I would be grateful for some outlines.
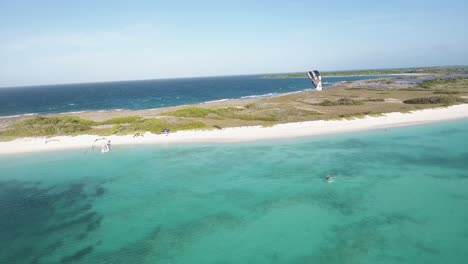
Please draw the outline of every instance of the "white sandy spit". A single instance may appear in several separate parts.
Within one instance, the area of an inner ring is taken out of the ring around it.
[[[442,108],[421,110],[410,113],[388,113],[384,116],[376,117],[369,116],[362,119],[322,121],[312,121],[282,124],[271,127],[252,126],[248,127],[227,128],[219,130],[193,131],[182,131],[165,135],[158,135],[147,133],[143,137],[123,136],[110,136],[106,139],[111,140],[112,146],[136,144],[158,144],[208,142],[238,142],[268,139],[277,139],[313,136],[379,129],[428,123],[433,122],[457,119],[468,118],[468,104],[463,104]],[[100,136],[86,135],[72,137],[65,136],[50,138],[24,138],[6,142],[0,142],[0,154],[8,154],[71,149],[91,150],[94,144],[98,151],[105,140],[94,142]]]

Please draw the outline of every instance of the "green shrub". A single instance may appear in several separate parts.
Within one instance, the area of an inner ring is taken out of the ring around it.
[[[384,102],[385,100],[386,99],[378,98],[370,98],[366,101],[373,102]]]
[[[327,99],[328,100],[325,100],[318,105],[325,106],[335,106],[340,104],[336,101],[332,101]]]
[[[449,84],[454,83],[458,81],[467,78],[461,77],[457,78],[439,78],[431,80],[424,81],[418,84],[417,86],[425,89],[430,89],[435,87],[439,85]]]
[[[362,101],[356,100],[349,98],[345,97],[338,100],[337,101],[325,100],[318,105],[325,106],[332,106],[349,105],[362,105],[363,103]]]
[[[21,122],[17,125],[25,125],[29,126],[36,125],[50,125],[69,124],[92,125],[96,124],[94,123],[96,122],[84,119],[83,119],[76,117],[67,116],[53,117],[43,117],[39,116],[31,119],[28,119]]]
[[[458,91],[442,90],[438,90],[433,92],[435,94],[458,94],[462,93]]]
[[[403,103],[410,104],[448,104],[446,105],[454,104],[465,101],[461,98],[460,97],[448,96],[433,96],[431,97],[419,98],[415,98],[403,101],[405,102]]]
[[[25,120],[18,123],[12,126],[8,129],[0,133],[0,135],[5,136],[27,137],[40,136],[49,136],[66,135],[79,133],[90,130],[94,124],[97,124],[93,121],[87,120],[76,117],[61,116],[59,117],[37,117],[30,119]]]

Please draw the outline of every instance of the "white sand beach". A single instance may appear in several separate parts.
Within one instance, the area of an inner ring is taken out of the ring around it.
[[[228,128],[217,130],[180,131],[166,136],[147,133],[143,137],[123,136],[110,136],[105,138],[111,140],[112,146],[143,144],[163,144],[209,142],[238,142],[279,139],[325,135],[359,131],[381,129],[404,126],[408,126],[450,120],[468,118],[468,104],[462,104],[443,108],[429,109],[414,111],[410,113],[388,113],[383,116],[376,117],[368,116],[362,119],[345,120],[315,121],[281,124],[270,127],[253,126],[247,127]],[[82,135],[80,136],[65,136],[49,138],[23,138],[5,142],[0,142],[0,154],[9,154],[74,149],[91,150],[93,143],[98,150],[105,141],[94,143],[95,139],[103,137],[92,135]]]

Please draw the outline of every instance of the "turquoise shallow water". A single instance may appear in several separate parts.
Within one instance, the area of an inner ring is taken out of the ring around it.
[[[105,155],[95,152],[72,151],[0,157],[0,263],[299,263],[468,263],[468,121],[454,122],[308,139],[235,144],[117,147]],[[336,180],[330,184],[323,180],[328,173]]]

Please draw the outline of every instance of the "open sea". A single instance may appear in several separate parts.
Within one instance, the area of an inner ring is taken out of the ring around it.
[[[0,156],[0,263],[45,263],[126,263],[269,263],[359,263],[468,264],[468,120],[427,125],[303,139],[230,144],[211,144],[157,145],[116,147],[106,154],[82,150],[4,156]],[[335,179],[332,184],[323,180],[328,173]],[[201,99],[187,95],[186,101]],[[303,80],[295,80],[297,89]],[[123,88],[126,94],[133,91],[128,88]]]
[[[211,77],[133,81],[76,84],[60,85],[51,85],[24,87],[0,88],[0,117],[22,115],[30,115],[87,111],[130,110],[150,109],[231,99],[262,97],[301,91],[313,88],[308,78],[280,79],[264,78],[264,75],[240,76]],[[381,78],[390,76],[374,76],[323,77],[324,88],[340,82]]]

